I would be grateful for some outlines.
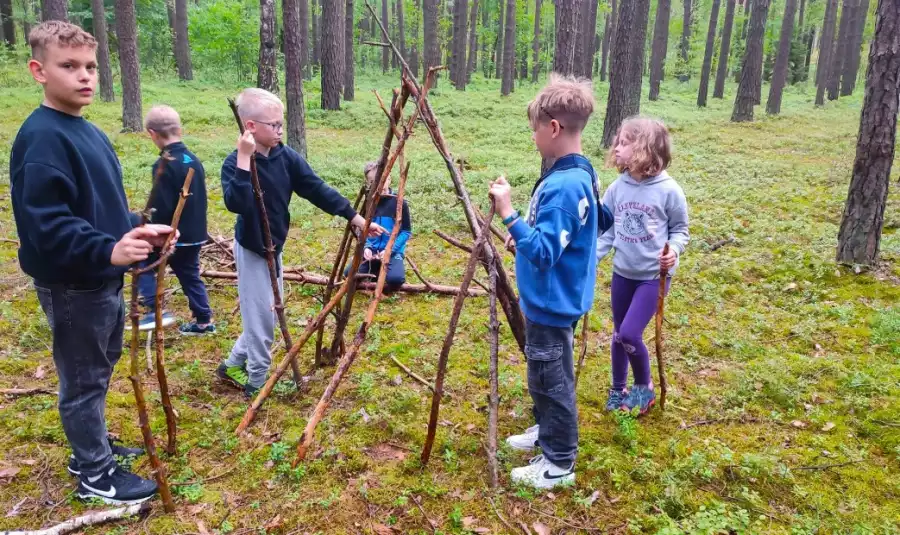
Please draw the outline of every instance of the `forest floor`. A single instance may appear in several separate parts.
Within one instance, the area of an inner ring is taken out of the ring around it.
[[[214,372],[241,331],[234,285],[208,281],[219,333],[209,338],[183,338],[168,330],[166,345],[170,387],[179,416],[178,454],[163,457],[175,487],[177,514],[166,515],[157,500],[149,517],[91,529],[85,533],[545,533],[605,532],[664,533],[898,533],[900,506],[900,198],[894,191],[885,216],[881,266],[861,275],[834,263],[836,237],[854,156],[862,94],[814,109],[814,88],[804,85],[787,90],[783,114],[740,125],[729,122],[735,86],[704,110],[695,107],[696,85],[666,81],[659,102],[643,102],[643,112],[664,118],[675,138],[675,156],[670,172],[684,188],[691,207],[692,240],[668,298],[666,335],[670,388],[668,408],[638,420],[603,412],[609,380],[609,260],[600,267],[590,324],[589,351],[578,394],[581,434],[575,489],[540,493],[510,485],[509,470],[528,461],[528,456],[501,449],[501,491],[490,491],[485,453],[488,380],[487,299],[468,300],[453,347],[434,455],[428,467],[419,466],[431,393],[392,364],[392,355],[425,377],[432,377],[449,318],[450,297],[398,295],[384,299],[364,348],[321,423],[308,461],[290,469],[296,442],[333,369],[312,371],[304,394],[283,381],[244,437],[233,433],[247,406],[240,394],[215,381]],[[69,453],[52,394],[0,398],[0,529],[39,528],[70,518],[92,508],[73,499],[74,482],[65,469]],[[454,155],[465,160],[465,176],[471,196],[485,208],[488,181],[504,172],[513,185],[515,205],[523,207],[540,169],[524,110],[539,87],[524,83],[508,98],[499,97],[499,82],[478,80],[463,93],[443,83],[430,96]],[[9,198],[8,151],[18,127],[40,100],[40,92],[24,75],[7,69],[0,74],[0,197],[0,388],[56,387],[49,332],[30,283],[16,262],[15,230]],[[356,100],[337,112],[322,112],[315,81],[307,84],[309,161],[322,177],[350,197],[359,189],[363,164],[377,157],[386,126],[371,89],[388,98],[398,78],[378,75],[359,79]],[[432,234],[439,228],[466,241],[468,231],[446,171],[421,127],[408,146],[412,164],[408,189],[415,233],[407,250],[430,282],[458,285],[466,256]],[[237,135],[226,101],[239,87],[147,80],[142,87],[145,111],[154,103],[170,103],[183,114],[187,144],[206,163],[211,236],[231,236],[234,219],[222,203],[219,170]],[[296,199],[284,263],[324,274],[331,267],[343,223]],[[97,102],[85,114],[108,133],[120,157],[131,207],[144,205],[157,152],[145,135],[119,133],[120,104]],[[505,325],[500,339],[500,439],[532,425],[523,358]],[[108,400],[109,428],[131,445],[141,441],[126,363],[116,369]],[[321,288],[288,284],[286,299],[291,329],[297,334],[318,310]],[[598,112],[586,131],[585,150],[601,170],[599,145],[607,84],[597,85]],[[165,423],[154,378],[145,376],[155,435],[165,437]],[[189,314],[183,294],[177,291],[170,306],[183,320]],[[368,296],[358,296],[349,332],[355,331]],[[301,369],[312,369],[312,344],[300,354]],[[150,473],[145,457],[132,464],[138,474]],[[736,240],[712,252],[710,244],[732,236]],[[609,169],[600,172],[604,187],[616,177]]]

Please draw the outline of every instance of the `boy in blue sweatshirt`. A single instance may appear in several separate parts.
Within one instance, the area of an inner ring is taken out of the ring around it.
[[[59,382],[58,404],[62,425],[73,453],[68,470],[79,478],[76,496],[85,499],[96,499],[110,504],[139,503],[156,494],[156,483],[131,473],[118,465],[113,455],[132,456],[143,451],[110,444],[105,417],[106,397],[113,369],[122,354],[124,322],[123,275],[131,264],[145,260],[155,247],[161,246],[172,228],[160,224],[134,228],[140,219],[128,210],[119,161],[107,135],[82,117],[82,109],[91,103],[97,79],[96,40],[79,27],[62,21],[45,21],[28,34],[33,56],[28,65],[33,78],[44,87],[44,101],[23,123],[12,146],[10,158],[11,198],[20,245],[19,259],[22,270],[33,278],[38,299],[50,326],[53,339],[53,358]]]
[[[243,331],[226,361],[218,367],[217,374],[220,379],[241,388],[247,398],[252,398],[265,383],[271,362],[270,352],[277,320],[262,230],[250,178],[250,159],[254,158],[266,208],[279,273],[278,280],[283,296],[283,279],[281,255],[290,224],[289,204],[293,194],[303,197],[325,212],[344,217],[361,230],[366,220],[357,214],[348,200],[318,177],[303,157],[291,148],[282,144],[284,106],[277,96],[263,89],[247,88],[238,96],[237,105],[241,119],[245,125],[245,132],[238,140],[237,149],[226,158],[221,171],[223,196],[227,209],[237,215],[234,250],[238,277],[238,292]],[[381,235],[385,230],[373,222],[369,230],[369,236]]]
[[[512,469],[511,481],[543,489],[575,483],[574,467],[578,438],[573,352],[574,323],[589,310],[593,301],[596,261],[596,241],[600,222],[599,193],[596,176],[589,161],[582,155],[581,140],[583,130],[594,108],[594,99],[590,83],[554,74],[528,107],[528,115],[535,143],[542,157],[554,163],[535,185],[527,213],[523,216],[512,207],[510,186],[502,176],[489,188],[497,210],[516,245],[516,275],[521,308],[526,318],[526,347],[528,386],[533,402],[533,412],[536,423],[522,434],[509,437],[506,442],[515,449],[530,451],[539,446],[543,453],[533,458],[528,466]]]
[[[204,167],[195,154],[188,150],[182,139],[182,126],[177,111],[168,106],[159,105],[152,107],[145,118],[145,128],[150,138],[160,151],[160,156],[152,168],[153,186],[150,193],[147,208],[152,210],[152,222],[170,225],[189,169],[194,169],[190,190],[190,195],[184,205],[179,224],[180,235],[175,252],[168,258],[168,264],[178,279],[186,297],[195,321],[182,324],[179,330],[182,335],[201,335],[215,333],[207,291],[200,274],[200,248],[208,240],[207,229],[207,196]],[[139,330],[155,330],[156,271],[143,274],[139,279],[139,289],[144,306],[150,311],[140,320]],[[170,312],[162,312],[163,327],[167,327],[176,321]],[[156,261],[157,255],[152,255],[146,262]]]

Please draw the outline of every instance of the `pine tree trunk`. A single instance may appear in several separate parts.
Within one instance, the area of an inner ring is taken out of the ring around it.
[[[730,54],[730,47],[734,23],[734,19],[736,4],[736,0],[726,0],[726,14],[721,39],[721,45],[713,94],[713,98],[724,98],[724,88],[728,73],[728,62]]]
[[[257,87],[265,89],[273,93],[278,93],[276,38],[275,0],[260,0],[260,38],[259,63]]]
[[[421,42],[419,31],[419,21],[422,15],[421,6],[421,0],[415,0],[415,9],[416,17],[413,18],[412,28],[413,44],[410,50],[410,57],[408,61],[409,64],[414,76],[419,77],[419,65],[420,61],[419,57],[422,40]]]
[[[900,90],[900,3],[895,0],[879,0],[876,14],[875,31],[870,49],[865,91],[853,171],[838,238],[837,262],[873,266],[878,259],[892,165],[895,152]]]
[[[13,17],[12,0],[0,0],[0,18],[2,18],[2,27],[3,39],[8,48],[13,48],[16,43],[16,35]]]
[[[743,0],[744,4],[744,13],[743,11],[744,18],[740,38],[741,40],[745,40],[747,36],[747,30],[749,25],[750,15],[752,8],[752,0]]]
[[[345,38],[340,31],[342,15],[341,0],[326,0],[323,4],[322,34],[321,99],[321,105],[323,110],[340,110],[340,105],[343,74],[341,70],[340,41]]]
[[[791,44],[793,40],[793,33],[794,17],[797,6],[796,0],[786,0],[784,16],[780,36],[778,54],[776,60],[766,109],[767,113],[775,115],[780,113],[783,90],[785,84],[788,71],[791,49]]]
[[[846,50],[850,45],[850,40],[849,33],[852,29],[849,22],[853,19],[854,5],[854,0],[843,0],[843,6],[841,12],[838,35],[831,56],[831,64],[827,86],[828,100],[834,100],[838,99],[840,90],[840,80],[843,69],[843,63],[846,56]]]
[[[697,102],[698,107],[706,107],[707,101],[709,81],[712,67],[712,62],[715,46],[715,37],[721,0],[713,0],[707,37],[703,63],[701,73],[701,78]]]
[[[464,90],[467,78],[466,45],[467,33],[466,29],[468,10],[468,4],[467,0],[455,0],[453,14],[453,36],[451,46],[451,55],[450,72],[451,80],[454,84],[457,90]]]
[[[574,74],[574,58],[576,51],[577,29],[577,11],[576,0],[557,0],[555,16],[556,28],[556,37],[553,71],[565,75]]]
[[[649,100],[655,101],[659,98],[660,85],[663,75],[668,44],[669,25],[671,10],[671,0],[659,0],[657,8],[652,49],[650,68],[650,81]]]
[[[824,106],[824,99],[825,89],[830,76],[830,71],[832,63],[831,56],[834,49],[834,35],[836,23],[838,0],[827,0],[825,16],[820,44],[820,49],[816,73],[817,91],[815,101],[815,106]]]
[[[287,122],[286,126],[287,144],[306,158],[307,153],[305,119],[305,106],[303,92],[303,75],[304,55],[302,43],[302,22],[301,17],[302,7],[308,0],[282,0],[285,49],[284,55],[285,83],[287,110]]]
[[[489,56],[488,52],[489,48],[488,40],[483,36],[481,39],[481,68],[482,74],[485,78],[489,78],[490,74],[490,65],[488,60]],[[487,29],[490,23],[490,9],[487,5],[483,5],[481,12],[482,14],[481,25],[483,29]]]
[[[763,80],[762,71],[762,66],[765,62],[765,55],[763,55],[760,70],[760,76],[753,79],[754,85],[753,84],[754,105],[761,105],[761,93]],[[763,23],[764,27],[762,40],[761,53],[765,54],[765,28],[768,22],[768,16],[773,0],[770,0],[765,6],[765,10]],[[754,4],[754,9],[757,7]]]
[[[731,120],[733,122],[752,121],[756,100],[754,88],[762,76],[763,46],[764,42],[766,21],[770,0],[754,0],[754,3],[749,26],[746,48],[741,75]]]
[[[541,18],[542,0],[535,0],[535,20],[532,47],[533,58],[532,65],[532,73],[531,80],[533,83],[537,83],[540,72],[540,47],[541,25]]]
[[[440,65],[440,53],[438,39],[438,0],[423,0],[423,10],[424,50],[424,59],[426,68],[422,71],[426,73],[428,68]]]
[[[692,13],[693,9],[692,4],[692,0],[684,0],[683,15],[683,23],[682,34],[680,44],[680,51],[682,60],[686,63],[689,61],[690,44]]]
[[[319,13],[319,0],[311,0],[310,10],[310,14],[312,34],[312,56],[311,61],[310,76],[312,76],[314,69],[311,67],[318,67],[320,64],[321,40],[320,35],[320,23],[321,21]]]
[[[175,54],[178,73],[180,80],[193,80],[192,66],[188,33],[188,23],[187,0],[175,0]]]
[[[796,29],[798,33],[802,33],[804,29],[806,0],[800,0],[799,7],[798,23],[797,24]]]
[[[841,95],[846,96],[851,95],[854,91],[861,59],[861,51],[864,33],[869,7],[869,0],[860,0],[860,4],[856,9],[856,16],[853,22],[854,24],[853,32],[849,46],[847,48],[847,56],[844,62],[844,70],[842,74],[841,87]]]
[[[354,43],[354,0],[346,0],[345,11],[345,20],[344,29],[345,33],[344,48],[344,60],[343,64],[344,76],[343,88],[344,92],[344,100],[349,101],[353,101],[355,97],[355,66]]]
[[[592,78],[593,76],[596,54],[598,49],[597,42],[598,0],[585,0],[588,4],[588,19],[586,28],[585,39],[586,59],[585,57],[584,72],[586,78]]]
[[[600,81],[606,81],[607,77],[607,64],[609,55],[610,41],[610,36],[612,29],[612,25],[613,17],[612,13],[608,13],[605,17],[604,34],[601,43],[601,52],[599,72]]]
[[[510,94],[514,89],[515,58],[516,24],[516,0],[507,0],[506,15],[506,23],[504,33],[504,47],[503,60],[504,66],[501,87],[501,95],[505,96]]]
[[[382,48],[382,68],[383,74],[389,70],[391,54],[389,48]],[[388,0],[382,0],[381,19],[386,28],[389,28],[390,22],[388,8]]]
[[[477,45],[477,28],[478,20],[477,16],[479,9],[479,0],[474,0],[470,11],[469,24],[468,55],[466,70],[466,82],[471,81],[471,76],[476,70],[478,46]]]
[[[395,9],[397,17],[397,21],[398,45],[403,57],[406,58],[408,53],[406,41],[405,10],[403,4],[404,0],[397,0]]]
[[[630,44],[632,61],[628,69],[629,76],[627,93],[628,97],[628,104],[624,111],[624,118],[639,114],[642,89],[642,82],[645,64],[647,32],[649,23],[650,0],[635,0],[633,26]]]
[[[608,96],[602,141],[602,146],[608,148],[612,143],[622,122],[627,116],[629,71],[632,60],[632,50],[630,44],[635,15],[635,7],[636,1],[623,0],[619,8],[616,26],[615,41],[612,45],[609,76],[610,80],[610,87]]]
[[[502,78],[505,64],[503,57],[503,49],[505,45],[504,35],[505,23],[505,6],[506,0],[498,0],[498,21],[497,40],[495,56],[495,78]]]
[[[587,0],[574,0],[575,24],[576,31],[575,38],[574,51],[572,57],[572,73],[578,77],[585,77],[584,68],[588,49],[586,43],[587,23],[588,13]]]
[[[68,21],[68,0],[41,0],[41,21],[54,20]]]
[[[309,25],[310,12],[309,9],[309,0],[296,0],[298,6],[299,16],[299,57],[301,74],[304,79],[311,78],[310,60]],[[286,17],[283,24],[287,25]]]
[[[111,102],[115,100],[114,88],[111,67],[106,20],[106,9],[103,0],[91,0],[92,15],[93,23],[93,33],[97,42],[97,52],[99,76],[100,95],[102,100],[106,102]]]
[[[124,132],[140,132],[142,128],[142,113],[140,73],[134,0],[115,0],[115,14],[117,41],[123,93],[122,101],[123,105],[122,123]]]

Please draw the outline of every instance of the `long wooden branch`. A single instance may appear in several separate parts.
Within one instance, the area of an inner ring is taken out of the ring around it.
[[[283,303],[278,282],[278,275],[275,258],[275,249],[271,235],[270,226],[259,180],[255,158],[255,153],[250,157],[250,177],[256,203],[260,218],[260,222],[264,243],[274,301],[274,306],[286,349],[293,346],[285,315]],[[238,126],[240,133],[243,134],[245,128],[235,101],[229,98],[228,102]],[[298,390],[302,387],[302,375],[296,363],[292,361],[291,365],[295,384]]]
[[[665,370],[665,361],[663,349],[663,332],[664,306],[668,273],[667,269],[661,267],[659,277],[659,285],[655,329],[655,347],[657,355],[658,369],[661,393],[660,396],[660,408],[665,411],[666,398],[668,386]],[[662,256],[668,255],[670,247],[667,241],[662,252]]]
[[[490,392],[489,397],[488,428],[488,439],[487,450],[491,485],[492,489],[496,489],[499,484],[497,449],[497,444],[499,408],[499,377],[498,373],[499,361],[498,353],[499,349],[499,322],[497,318],[497,270],[496,263],[492,263],[489,272],[489,322],[488,326],[490,350],[489,373]]]
[[[588,349],[589,319],[589,312],[583,316],[582,321],[583,321],[581,339],[582,347],[580,356],[577,364],[575,376],[575,386],[576,390]]]
[[[176,446],[177,426],[175,413],[169,393],[164,354],[164,331],[162,323],[163,305],[163,297],[166,289],[165,280],[167,262],[164,258],[158,268],[156,277],[155,314],[156,362],[156,370],[167,426],[167,441],[166,452],[170,455],[176,454]],[[171,223],[172,231],[168,236],[161,251],[169,251],[175,238],[183,209],[190,192],[190,187],[193,179],[194,169],[189,167]]]
[[[87,527],[146,513],[149,512],[151,507],[149,502],[141,503],[104,511],[96,511],[61,523],[45,529],[26,531],[9,531],[1,532],[5,535],[61,535]]]
[[[398,360],[395,356],[391,355],[390,357],[393,363],[399,367],[402,370],[409,376],[424,386],[429,388],[433,393],[435,389],[434,385],[429,382],[425,379],[414,372],[408,367]]]
[[[374,319],[375,311],[383,296],[384,287],[389,266],[389,262],[382,262],[374,296],[370,303],[363,322],[360,326],[350,348],[342,357],[335,372],[308,420],[302,437],[297,446],[297,454],[291,467],[295,467],[299,462],[305,459],[307,452],[313,441],[315,429],[322,418],[333,396],[350,367],[355,360],[366,337],[368,330]],[[401,170],[393,227],[384,251],[385,258],[390,258],[395,243],[400,231],[404,196],[408,173],[408,166]],[[398,146],[398,150],[402,151],[404,138]]]
[[[479,260],[479,253],[489,238],[490,232],[485,225],[478,234],[472,252],[469,257],[460,287],[462,292],[455,298],[449,325],[442,347],[439,359],[435,382],[435,390],[433,395],[426,439],[420,459],[423,465],[428,463],[435,438],[441,399],[443,395],[443,384],[450,350],[452,346],[457,325],[466,297],[465,292],[471,282]],[[495,207],[493,202],[487,219],[488,226],[494,217]]]

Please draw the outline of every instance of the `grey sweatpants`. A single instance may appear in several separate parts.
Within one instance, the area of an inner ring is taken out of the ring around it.
[[[239,243],[234,242],[234,251],[238,276],[238,292],[243,331],[226,361],[227,366],[245,366],[249,376],[249,382],[252,387],[259,388],[265,384],[271,363],[271,352],[277,318],[274,306],[274,299],[267,262],[264,257],[242,247]],[[277,258],[279,291],[283,297],[283,275],[281,255]]]

